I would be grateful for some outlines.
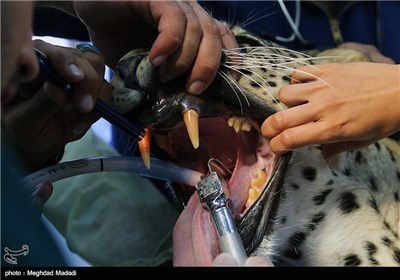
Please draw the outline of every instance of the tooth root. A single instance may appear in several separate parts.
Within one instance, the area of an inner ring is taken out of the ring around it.
[[[150,130],[146,129],[145,128],[146,132],[144,138],[138,142],[138,146],[143,162],[147,169],[150,169],[151,166],[150,161],[150,146],[151,134]]]
[[[183,113],[183,117],[187,130],[190,139],[194,148],[197,149],[199,146],[199,117],[198,113],[194,110],[190,109]]]
[[[252,179],[250,185],[255,188],[260,188],[264,187],[267,182],[267,175],[264,169],[258,169],[257,172],[257,177]]]

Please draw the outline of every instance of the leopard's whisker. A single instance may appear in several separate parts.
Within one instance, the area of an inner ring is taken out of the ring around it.
[[[229,52],[230,50],[235,51],[247,50],[248,51],[259,50],[264,51],[262,50],[279,51],[285,53],[285,52],[289,54],[295,54],[301,57],[308,57],[312,58],[313,57],[309,55],[302,52],[289,49],[283,47],[275,46],[260,46],[250,47],[246,46],[246,47],[233,48],[228,50]],[[274,53],[277,54],[279,53]]]
[[[223,65],[227,68],[237,72],[238,73],[247,78],[251,81],[253,82],[266,92],[272,99],[280,108],[280,109],[284,109],[280,103],[278,101],[268,90],[268,89],[261,84],[249,75],[244,72],[239,70],[240,69],[236,69]],[[258,77],[259,77],[267,84],[269,83],[259,74],[255,72],[251,72],[250,70],[250,72]],[[247,67],[246,70],[248,70]]]
[[[232,77],[221,71],[216,72],[225,80],[232,90],[238,100],[240,107],[242,117],[244,114],[243,106],[241,101],[238,95],[237,90],[239,90],[239,91],[245,99],[248,106],[250,106],[250,104],[242,89],[238,86],[236,82]]]
[[[285,65],[293,62],[289,62],[281,63],[276,64],[268,62],[264,63],[263,64],[262,59],[257,59],[257,64],[253,64],[251,60],[247,60],[247,57],[243,60],[247,63],[240,62],[232,65],[232,69],[245,69],[249,71],[251,71],[248,69],[254,68],[256,69],[265,68],[271,71],[273,71],[280,74],[288,76],[291,76],[294,71],[297,71],[301,73],[305,74],[313,78],[322,82],[328,86],[331,87],[331,85],[322,79],[321,78],[302,70],[297,69],[299,68],[289,67]],[[286,73],[280,72],[276,69],[280,68],[284,70],[289,70],[290,72],[291,73]],[[312,67],[313,65],[307,63],[303,63],[303,65],[307,65]],[[228,66],[227,63],[224,63],[224,66]],[[294,62],[300,63],[300,61],[296,61]],[[300,82],[296,80],[295,80],[293,81]]]
[[[273,12],[271,12],[267,14],[261,16],[257,18],[255,18],[251,20],[247,21],[243,24],[244,27],[253,23],[261,20],[262,19],[275,14],[278,12],[275,11]]]
[[[254,11],[254,9],[251,10],[248,14],[246,18],[241,24],[242,27],[244,28],[249,25],[262,19],[266,17],[276,13],[277,12],[272,12],[268,14],[265,15],[265,12],[274,6],[275,6],[275,3],[273,3],[273,4],[263,9],[258,11],[252,15],[251,15]],[[259,16],[260,15],[262,16]],[[260,17],[257,17],[258,16]]]

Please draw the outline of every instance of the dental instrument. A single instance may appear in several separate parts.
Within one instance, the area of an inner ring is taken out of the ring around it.
[[[229,205],[230,200],[224,190],[226,188],[226,184],[225,180],[218,177],[217,171],[215,171],[210,164],[211,159],[209,162],[209,167],[211,174],[207,176],[203,176],[200,182],[196,185],[196,189],[203,207],[209,211],[219,238],[218,241],[219,247],[221,252],[225,252],[231,254],[236,260],[239,266],[244,266],[247,259],[247,255],[244,248],[240,235],[237,231]]]

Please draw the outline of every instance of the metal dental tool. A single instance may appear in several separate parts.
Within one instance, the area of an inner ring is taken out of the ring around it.
[[[225,178],[220,179],[218,173],[224,176],[231,172],[218,161],[214,159],[210,159],[208,163],[211,174],[208,176],[204,176],[200,182],[196,186],[198,195],[203,206],[209,211],[219,238],[218,243],[221,252],[225,252],[231,254],[236,260],[240,266],[244,266],[247,259],[247,255],[240,237],[237,231],[233,218],[232,213],[229,207],[230,199],[224,191],[224,187],[226,190],[226,183]]]

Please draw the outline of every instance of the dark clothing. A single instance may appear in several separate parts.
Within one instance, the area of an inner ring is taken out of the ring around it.
[[[275,36],[289,37],[293,34],[293,30],[283,12],[278,1],[200,1],[201,5],[212,13],[213,17],[232,23],[244,24],[245,28],[261,36],[295,50],[303,50],[316,48],[322,50],[334,47],[343,42],[354,42],[374,45],[385,55],[400,63],[400,33],[398,29],[400,25],[400,1],[332,1],[333,13],[326,10],[316,1],[300,1],[300,20],[298,29],[300,34],[308,43],[301,42],[296,36],[292,42],[284,42],[277,40]],[[297,1],[283,1],[293,21],[295,20]]]
[[[39,266],[43,267],[50,266],[65,266],[65,263],[60,253],[51,236],[40,219],[40,214],[39,210],[34,208],[27,193],[23,192],[22,185],[18,182],[21,178],[18,171],[25,166],[4,137],[2,132],[1,143],[1,248],[2,266],[13,267],[24,266],[22,267]],[[24,249],[27,249],[23,255]],[[21,251],[19,255],[17,251]]]

